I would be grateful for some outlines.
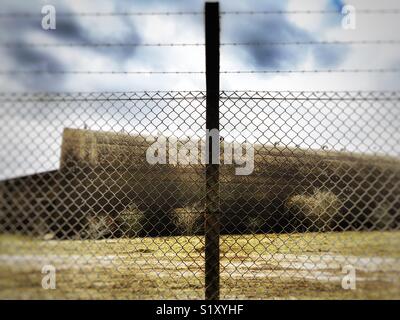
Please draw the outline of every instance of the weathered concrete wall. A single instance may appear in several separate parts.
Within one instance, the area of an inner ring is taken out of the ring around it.
[[[61,149],[60,170],[0,182],[0,218],[5,230],[34,234],[54,232],[61,237],[81,236],[86,227],[88,216],[108,215],[114,218],[130,205],[135,204],[145,213],[148,222],[144,233],[153,235],[170,234],[176,229],[169,215],[174,209],[189,206],[204,200],[205,192],[204,165],[149,165],[145,159],[146,150],[152,143],[144,138],[122,134],[71,129],[65,129]],[[342,214],[344,218],[342,228],[348,227],[346,220],[350,220],[353,228],[368,227],[368,218],[376,208],[389,204],[390,215],[399,215],[400,177],[400,162],[394,158],[354,155],[345,153],[309,151],[293,149],[255,146],[255,168],[253,174],[246,176],[234,175],[235,165],[221,165],[221,219],[225,232],[242,232],[246,227],[248,217],[257,216],[267,221],[265,231],[288,231],[296,227],[285,207],[286,200],[296,194],[310,193],[316,188],[332,191],[343,200]]]

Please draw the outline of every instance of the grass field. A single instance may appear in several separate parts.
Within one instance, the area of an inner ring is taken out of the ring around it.
[[[135,299],[163,298],[168,299],[182,298],[202,299],[204,289],[204,239],[200,237],[174,237],[95,240],[55,240],[45,241],[24,237],[0,235],[0,298],[35,299],[43,298],[104,299],[120,298]],[[400,299],[400,232],[357,232],[250,235],[221,237],[221,297],[228,299],[240,298],[255,299],[340,299],[354,298],[359,299],[390,298]],[[44,290],[41,286],[41,267],[46,264],[53,264],[57,270],[55,290]],[[343,265],[355,266],[357,278],[356,290],[344,290],[341,286]]]

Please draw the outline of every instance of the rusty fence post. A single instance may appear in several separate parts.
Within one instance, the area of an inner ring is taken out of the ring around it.
[[[205,222],[205,300],[219,300],[219,294],[220,258],[219,239],[220,228],[219,223],[219,205],[220,201],[219,194],[219,154],[220,150],[219,143],[219,74],[220,56],[219,52],[220,38],[219,7],[219,2],[206,2],[205,7],[206,71],[206,127],[207,131],[206,142],[206,153],[207,157],[206,174],[206,199]]]

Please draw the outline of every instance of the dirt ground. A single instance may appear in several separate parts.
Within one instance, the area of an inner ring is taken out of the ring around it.
[[[176,237],[94,240],[51,240],[47,241],[16,236],[0,235],[0,299],[155,299],[204,299],[204,237]],[[247,235],[221,237],[221,298],[230,299],[400,299],[400,231],[382,232],[359,232]],[[42,288],[42,267],[49,264],[56,267],[56,290],[46,290]],[[342,268],[347,265],[354,267],[356,272],[356,290],[344,290],[341,284],[345,274]]]

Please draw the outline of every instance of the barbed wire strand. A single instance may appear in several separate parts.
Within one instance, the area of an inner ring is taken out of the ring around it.
[[[340,14],[341,12],[337,10],[264,10],[262,11],[223,11],[219,13],[222,15],[265,15],[286,14]],[[393,8],[391,9],[356,9],[356,13],[367,14],[400,14],[400,8]]]
[[[25,74],[48,74],[52,75],[63,74],[90,75],[102,75],[106,74],[110,75],[115,74],[156,75],[186,74],[205,74],[205,71],[83,71],[47,70],[0,70],[0,75]],[[305,73],[395,73],[400,72],[400,68],[378,68],[376,69],[327,69],[281,70],[224,70],[220,71],[220,74],[270,74]]]
[[[199,15],[204,15],[204,12],[200,11],[179,11],[175,12],[64,12],[56,13],[56,17],[73,17],[77,16],[82,17],[107,17],[130,16],[177,16],[190,15],[194,16]],[[9,13],[0,13],[0,18],[35,18],[44,16],[40,13],[24,12],[11,12]]]
[[[0,43],[0,47],[12,48],[17,47],[76,47],[180,47],[201,46],[205,46],[205,43]]]
[[[361,45],[380,44],[378,45],[385,44],[389,44],[391,45],[396,44],[400,44],[400,40],[352,40],[344,41],[334,40],[332,41],[291,41],[287,42],[283,41],[259,42],[229,42],[219,44],[222,46],[266,46],[270,45],[274,46],[299,45]]]
[[[27,43],[15,43],[7,42],[5,43],[0,43],[0,47],[8,48],[39,47],[52,47],[56,48],[63,47],[202,47],[206,45],[203,43]],[[376,45],[384,45],[382,44],[396,45],[400,44],[400,40],[360,40],[338,41],[297,41],[287,42],[281,41],[273,42],[228,42],[219,44],[222,46],[269,46],[267,45],[276,46],[299,45]]]
[[[129,16],[177,16],[190,15],[194,16],[199,15],[204,15],[204,11],[177,11],[175,12],[65,12],[57,13],[57,17],[72,17],[76,16],[85,17],[106,17]],[[264,15],[297,14],[340,14],[340,11],[336,10],[265,10],[261,11],[221,11],[219,15]],[[42,14],[30,12],[0,12],[0,18],[35,18],[43,16]],[[400,14],[400,8],[393,8],[391,9],[356,9],[357,14]]]
[[[280,73],[284,74],[291,73],[395,73],[400,72],[400,68],[392,68],[388,69],[382,68],[375,69],[320,69],[298,70],[226,70],[219,72],[222,74],[261,74],[274,73],[278,74]]]
[[[204,74],[204,71],[75,71],[53,70],[0,70],[0,75],[24,74],[48,74],[52,75],[63,74],[76,74],[83,75],[88,74],[86,75],[96,74],[100,75],[109,74],[109,75],[116,74],[126,74],[149,75],[157,75],[180,74]]]
[[[89,97],[70,97],[68,93],[57,92],[52,94],[47,93],[44,97],[40,92],[39,94],[19,96],[17,92],[12,93],[8,96],[4,92],[0,92],[0,102],[64,102],[74,101],[75,102],[112,101],[157,101],[168,100],[172,101],[177,100],[202,100],[206,99],[206,95],[201,92],[195,91],[187,91],[187,93],[195,93],[196,95],[189,97],[185,96],[177,97],[164,96],[154,97],[143,96],[139,97],[131,97],[128,95],[124,94],[120,97],[99,97],[95,98]],[[316,97],[312,96],[308,97],[282,96],[233,96],[229,95],[229,92],[221,91],[219,99],[224,100],[263,100],[286,101],[400,101],[400,96],[395,92],[386,92],[393,94],[390,96],[345,97],[332,96],[322,97]],[[142,91],[145,95],[151,91]],[[167,92],[157,91],[157,93],[169,93]]]

